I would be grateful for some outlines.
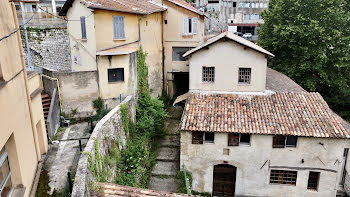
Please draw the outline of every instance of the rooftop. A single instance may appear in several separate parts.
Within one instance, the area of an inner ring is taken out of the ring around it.
[[[165,197],[163,196],[170,197],[180,197],[189,196],[185,194],[168,193],[170,192],[167,192],[157,191],[146,189],[138,188],[126,186],[122,186],[114,184],[108,183],[98,183],[99,189],[100,187],[101,196],[107,197],[118,196],[139,197],[137,196],[148,197],[153,197],[160,196]]]
[[[180,130],[192,131],[215,132],[227,132],[257,134],[280,135],[288,135],[310,137],[337,138],[350,138],[349,131],[345,129],[341,118],[332,111],[319,93],[295,92],[279,92],[266,96],[258,95],[220,94],[207,93],[201,92],[199,93],[191,93],[187,101],[182,118],[180,126]]]
[[[138,14],[150,14],[158,12],[166,11],[166,7],[163,6],[154,1],[150,0],[80,0],[80,2],[88,6],[88,8],[95,9],[100,9],[114,11],[115,11]],[[61,16],[65,16],[68,10],[72,5],[74,1],[75,0],[67,0],[60,13],[58,14]]]
[[[233,33],[227,31],[225,32],[220,34],[207,40],[207,41],[195,48],[186,52],[183,56],[184,57],[186,57],[204,48],[221,40],[222,39],[228,39],[233,41],[244,46],[252,49],[256,51],[272,57],[274,57],[274,55],[261,47],[241,37],[236,35]]]
[[[173,3],[179,6],[191,11],[200,15],[204,15],[204,13],[199,10],[195,8],[189,3],[185,2],[187,1],[181,0],[168,0],[168,1]]]
[[[275,92],[302,92],[306,93],[307,91],[305,90],[299,85],[287,76],[277,71],[270,68],[267,68],[266,73],[266,88],[267,90],[271,90]]]

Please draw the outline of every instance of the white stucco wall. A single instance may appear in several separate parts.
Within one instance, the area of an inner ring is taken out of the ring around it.
[[[90,71],[97,70],[96,63],[96,41],[95,36],[94,17],[93,10],[88,8],[83,4],[78,1],[74,1],[72,7],[68,10],[67,14],[68,24],[67,26],[69,35],[70,43],[72,66],[72,71]],[[85,40],[82,39],[80,19],[81,16],[85,16],[86,31],[86,35],[87,39]],[[79,61],[74,61],[76,57]]]
[[[210,49],[203,49],[195,53],[189,58],[190,66],[190,80],[189,89],[193,90],[229,91],[256,92],[265,91],[267,59],[266,60],[265,55],[249,48],[243,46],[232,41],[220,41],[208,46]],[[251,84],[239,84],[238,81],[239,67],[246,68],[251,68]],[[215,67],[215,82],[202,82],[202,66]]]
[[[204,192],[212,192],[213,176],[213,171],[214,165],[227,163],[237,167],[235,196],[246,196],[297,197],[307,196],[314,197],[328,197],[335,196],[342,171],[343,154],[344,148],[349,148],[349,141],[342,139],[318,138],[312,138],[298,137],[297,148],[272,148],[272,135],[251,135],[251,145],[227,146],[228,133],[215,133],[215,139],[214,144],[192,144],[192,136],[191,132],[181,131],[181,147],[180,164],[182,168],[183,164],[192,174],[193,180],[192,186],[193,190]],[[270,169],[296,170],[291,168],[298,168],[297,180],[296,185],[269,184]],[[313,171],[320,172],[320,177],[318,191],[313,191],[307,190],[307,186],[309,171]],[[227,148],[231,151],[229,155],[223,155],[223,148]],[[304,163],[300,162],[304,158]]]

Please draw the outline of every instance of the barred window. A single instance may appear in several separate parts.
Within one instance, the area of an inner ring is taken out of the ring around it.
[[[312,190],[316,190],[317,192],[318,187],[320,172],[316,172],[310,171],[309,174],[308,184],[307,189]]]
[[[270,177],[270,183],[273,184],[283,184],[296,185],[297,175],[297,171],[278,170],[277,170],[271,170]]]
[[[251,84],[250,83],[251,79],[251,68],[239,68],[239,78],[238,82],[241,83]]]
[[[203,144],[203,132],[192,132],[192,144]]]
[[[214,82],[215,72],[215,67],[203,67],[202,76],[203,78],[201,79],[205,82]]]

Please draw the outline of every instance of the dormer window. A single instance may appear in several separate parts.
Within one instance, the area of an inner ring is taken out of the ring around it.
[[[202,72],[202,81],[205,82],[214,82],[215,74],[215,67],[203,67]]]
[[[239,68],[239,77],[238,82],[242,84],[250,84],[251,80],[251,68]]]

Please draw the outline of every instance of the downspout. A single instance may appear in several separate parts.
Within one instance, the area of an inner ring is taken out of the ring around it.
[[[57,85],[57,89],[59,98],[60,110],[61,114],[63,112],[62,109],[61,95],[60,92],[59,80],[58,78],[54,78],[43,74],[41,74],[41,79],[42,87],[44,87],[43,83],[43,79],[42,79],[43,77],[47,78],[51,80],[55,80]]]
[[[26,67],[24,59],[23,51],[20,49],[23,49],[19,31],[16,34],[21,57],[21,63],[23,71],[23,75],[25,85],[28,109],[29,109],[30,120],[31,122],[32,134],[34,139],[35,145],[36,154],[38,162],[40,159],[40,152],[38,143],[35,133],[36,135],[36,129],[34,125],[35,125],[33,118],[33,114],[32,109],[30,96],[29,91],[29,87],[28,83]],[[14,21],[16,27],[19,27],[17,16],[15,15],[16,11],[15,7],[13,3],[11,3],[12,10]]]
[[[149,14],[146,14],[148,15],[142,17],[138,19],[138,39],[135,41],[131,42],[118,45],[106,48],[103,48],[97,51],[98,52],[100,52],[106,50],[117,48],[128,45],[133,44],[139,42],[140,42],[141,38],[140,23],[141,20],[148,17]]]

